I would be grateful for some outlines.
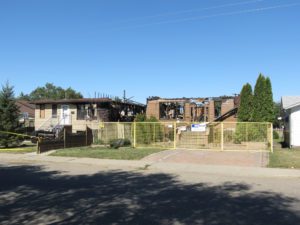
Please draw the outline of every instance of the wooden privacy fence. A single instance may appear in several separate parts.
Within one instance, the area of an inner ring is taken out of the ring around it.
[[[88,146],[92,144],[93,142],[93,136],[92,131],[91,129],[87,127],[85,131],[78,133],[71,133],[64,129],[64,132],[63,139],[57,139],[51,140],[43,139],[39,139],[37,146],[37,152],[38,154],[51,150],[76,147]]]

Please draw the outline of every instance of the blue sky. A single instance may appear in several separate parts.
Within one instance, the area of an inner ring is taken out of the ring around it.
[[[49,82],[66,88],[70,86],[79,91],[86,97],[93,97],[95,92],[119,96],[126,90],[128,97],[134,96],[134,100],[144,102],[148,96],[174,97],[198,97],[229,95],[240,92],[242,85],[248,82],[254,85],[259,72],[270,77],[273,85],[274,99],[278,101],[282,95],[300,95],[300,30],[299,26],[300,16],[300,0],[145,0],[35,0],[12,0],[6,1],[0,0],[0,83],[4,84],[7,80],[14,86],[17,96],[21,91],[28,93],[37,87]]]

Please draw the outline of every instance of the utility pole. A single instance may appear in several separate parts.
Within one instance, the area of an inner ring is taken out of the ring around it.
[[[126,100],[126,90],[123,90],[123,101],[125,104]]]

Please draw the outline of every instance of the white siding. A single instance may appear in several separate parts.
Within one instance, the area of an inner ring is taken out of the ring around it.
[[[291,145],[294,146],[300,146],[300,106],[294,108],[293,109],[292,107],[290,119],[291,127],[290,132],[291,130]]]

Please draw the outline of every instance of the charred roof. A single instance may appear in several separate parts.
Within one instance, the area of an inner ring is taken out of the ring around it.
[[[118,103],[128,105],[135,105],[143,107],[146,105],[132,101],[128,101],[124,102],[119,100],[115,100],[108,98],[82,98],[80,99],[61,99],[57,100],[53,99],[45,99],[32,101],[29,103],[37,105],[44,104],[88,104],[107,103]]]

